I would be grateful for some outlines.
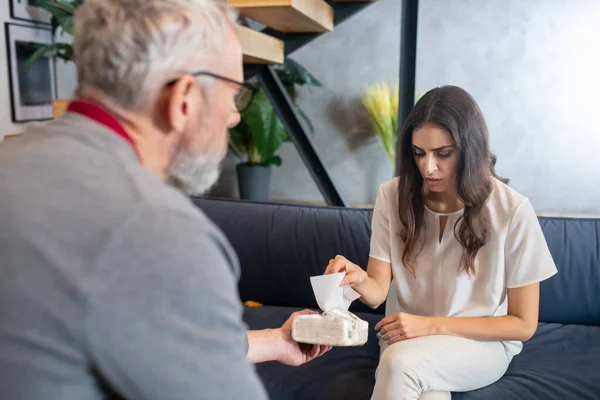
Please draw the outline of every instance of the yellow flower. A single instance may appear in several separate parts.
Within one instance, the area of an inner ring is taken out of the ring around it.
[[[390,87],[390,84],[383,82],[377,82],[368,88],[362,99],[363,104],[367,110],[374,134],[377,136],[386,154],[390,160],[394,161],[395,157],[395,148],[398,125],[398,116],[399,86]]]

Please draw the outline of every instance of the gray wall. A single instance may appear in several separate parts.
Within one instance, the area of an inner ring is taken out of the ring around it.
[[[600,0],[494,0],[490,1],[468,0],[421,0],[417,62],[417,92],[424,92],[437,85],[454,84],[467,89],[480,104],[489,125],[492,147],[498,156],[498,172],[512,179],[510,185],[530,198],[538,212],[600,213],[600,129],[595,119],[600,107]]]
[[[600,213],[600,131],[594,118],[600,108],[600,0],[420,0],[417,65],[417,95],[422,94],[433,87],[446,84],[459,85],[471,93],[481,105],[490,129],[492,147],[498,156],[498,172],[511,179],[511,185],[530,198],[538,212]],[[373,203],[377,186],[391,176],[392,168],[375,139],[359,133],[361,120],[352,106],[367,84],[377,80],[396,80],[398,75],[401,0],[380,0],[345,23],[293,55],[323,81],[325,88],[301,92],[300,104],[313,119],[317,128],[313,141],[345,199],[351,203]],[[274,170],[271,192],[271,199],[323,200],[291,144],[286,144],[282,150],[283,166]],[[236,196],[233,160],[228,160],[224,177],[216,192]]]

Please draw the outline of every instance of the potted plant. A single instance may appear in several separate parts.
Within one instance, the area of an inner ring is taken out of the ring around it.
[[[66,34],[73,35],[73,19],[74,11],[84,0],[36,0],[36,6],[40,7],[50,12],[52,15],[51,23],[53,36],[55,36],[59,28],[61,29],[61,35]],[[61,59],[66,62],[70,62],[74,61],[72,44],[67,43],[55,42],[54,44],[41,46],[26,62],[27,69],[37,60],[44,57],[53,57]],[[64,113],[70,100],[59,99],[53,101],[54,118],[57,118]]]
[[[393,164],[395,161],[395,153],[398,129],[398,117],[399,87],[397,84],[393,86],[385,82],[377,82],[369,87],[362,98],[362,102],[367,112],[369,119],[371,131],[378,139],[387,156]]]
[[[276,153],[284,142],[289,141],[289,137],[283,123],[277,115],[267,96],[263,91],[259,91],[248,108],[242,112],[240,124],[230,130],[230,146],[241,162],[236,166],[240,198],[245,200],[260,201],[267,201],[271,174],[273,164],[280,167],[282,160]],[[292,59],[287,58],[284,63],[275,67],[276,72],[293,102],[300,117],[304,119],[311,133],[315,131],[310,120],[302,110],[296,105],[297,87],[306,85],[320,87],[321,83],[308,71],[301,65]]]

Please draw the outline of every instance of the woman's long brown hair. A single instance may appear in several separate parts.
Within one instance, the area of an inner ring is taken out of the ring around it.
[[[413,131],[426,123],[434,124],[448,131],[452,137],[456,146],[458,157],[456,189],[459,198],[464,204],[464,213],[454,226],[454,235],[463,248],[463,253],[460,267],[470,274],[475,274],[474,263],[477,253],[486,243],[488,223],[481,212],[493,188],[493,177],[507,183],[508,181],[497,176],[494,169],[496,157],[490,152],[487,127],[482,112],[473,98],[464,90],[455,86],[443,86],[427,92],[417,103],[406,118],[400,133],[396,168],[399,179],[398,190],[399,217],[403,227],[400,236],[405,245],[402,258],[404,264],[415,277],[415,260],[421,250],[417,248],[424,224],[423,178],[414,160],[412,142]]]

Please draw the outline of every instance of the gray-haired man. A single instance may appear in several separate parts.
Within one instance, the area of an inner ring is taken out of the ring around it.
[[[272,360],[299,366],[329,349],[317,346],[304,351],[290,336],[291,319],[280,329],[246,332],[241,316],[242,309],[236,289],[239,264],[225,237],[181,192],[166,181],[190,193],[202,193],[215,182],[227,147],[227,129],[238,123],[240,116],[235,106],[243,81],[241,50],[225,5],[217,0],[86,0],[76,13],[74,47],[78,76],[78,98],[63,118],[41,127],[32,127],[19,138],[0,146],[0,399],[100,399],[99,378],[119,394],[128,399],[263,399],[267,397],[251,363]]]

